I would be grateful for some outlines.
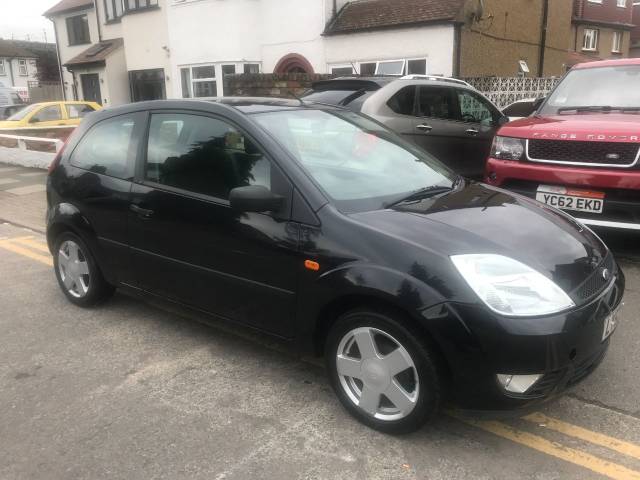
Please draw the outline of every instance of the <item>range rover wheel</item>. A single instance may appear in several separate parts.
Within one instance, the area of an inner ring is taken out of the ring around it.
[[[59,236],[56,242],[54,253],[54,266],[56,277],[61,288],[70,301],[78,306],[89,307],[98,304],[111,296],[115,289],[105,281],[92,255],[85,243],[73,233],[65,232]]]
[[[359,309],[347,313],[340,317],[329,334],[326,351],[326,361],[333,388],[345,408],[363,423],[375,429],[389,433],[404,433],[416,430],[431,418],[438,409],[441,398],[441,385],[436,366],[424,342],[403,325],[395,315]]]

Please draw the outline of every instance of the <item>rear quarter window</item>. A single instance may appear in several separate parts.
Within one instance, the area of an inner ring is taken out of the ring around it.
[[[131,151],[132,142],[137,118],[135,114],[119,116],[102,121],[91,128],[79,142],[71,155],[70,162],[73,166],[96,173],[123,179],[131,178],[133,174],[133,155]]]

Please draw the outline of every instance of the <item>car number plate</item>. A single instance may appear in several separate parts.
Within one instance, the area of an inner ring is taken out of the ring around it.
[[[618,315],[620,308],[618,307],[607,316],[604,321],[604,327],[603,332],[602,341],[606,340],[614,331],[618,323]]]
[[[540,185],[537,190],[536,195],[536,200],[560,209],[602,214],[604,203],[605,194],[602,192],[572,189],[561,186]]]

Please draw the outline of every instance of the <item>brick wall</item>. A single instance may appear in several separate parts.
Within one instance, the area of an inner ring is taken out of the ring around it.
[[[329,74],[244,74],[236,75],[226,76],[224,82],[224,90],[226,96],[278,97],[290,98],[303,94],[307,89],[311,88],[312,83],[316,81],[332,78]]]

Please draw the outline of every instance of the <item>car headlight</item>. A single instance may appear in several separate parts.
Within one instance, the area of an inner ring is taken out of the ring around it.
[[[498,254],[470,254],[452,256],[451,260],[464,279],[478,296],[491,310],[502,315],[511,316],[538,316],[556,313],[575,306],[573,302],[564,291],[548,278],[524,264],[513,259]]]
[[[525,148],[525,140],[517,138],[506,137],[500,136],[496,136],[492,144],[491,155],[492,158],[508,160],[521,160],[524,158]]]

